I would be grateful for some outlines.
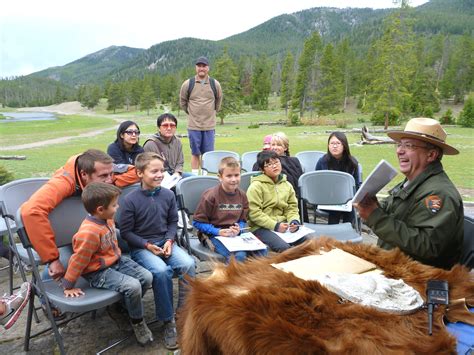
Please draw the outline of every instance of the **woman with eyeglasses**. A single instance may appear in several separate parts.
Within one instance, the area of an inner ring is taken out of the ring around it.
[[[135,163],[136,156],[145,151],[139,144],[140,129],[136,123],[132,121],[124,121],[118,126],[116,140],[108,146],[107,152],[113,159],[115,164],[127,164],[134,165]]]
[[[346,136],[343,132],[335,132],[331,133],[328,139],[328,143],[327,154],[323,155],[318,161],[316,165],[316,170],[333,170],[350,173],[354,178],[357,189],[360,185],[358,167],[358,161],[351,155],[348,141]],[[343,222],[352,222],[353,212],[349,212],[329,211],[328,224],[338,224],[342,216]]]

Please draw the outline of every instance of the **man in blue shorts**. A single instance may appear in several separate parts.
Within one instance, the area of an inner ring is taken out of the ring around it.
[[[198,175],[201,162],[201,155],[206,152],[214,150],[216,115],[221,106],[223,96],[221,87],[218,81],[208,76],[209,68],[209,63],[207,57],[201,57],[195,62],[196,76],[187,80],[182,84],[180,92],[180,106],[188,115],[188,133],[192,155],[191,162],[192,173]]]

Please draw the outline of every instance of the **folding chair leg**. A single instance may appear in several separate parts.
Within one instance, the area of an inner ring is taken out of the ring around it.
[[[24,344],[24,348],[25,352],[29,351],[29,345],[31,336],[31,332],[32,320],[34,309],[34,303],[36,291],[35,290],[35,286],[33,285],[29,298],[29,303],[28,307],[27,320],[25,334]]]
[[[58,344],[61,355],[65,355],[66,353],[65,351],[62,337],[60,333],[57,325],[54,319],[50,303],[48,299],[45,299],[44,302],[49,320],[51,324],[51,328],[53,331],[57,344]]]

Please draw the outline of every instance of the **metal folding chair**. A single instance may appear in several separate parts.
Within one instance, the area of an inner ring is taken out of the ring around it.
[[[261,173],[258,171],[250,171],[242,174],[241,175],[240,186],[239,186],[242,190],[246,192],[249,186],[250,186],[251,180],[252,177],[257,175]]]
[[[303,169],[303,173],[309,172],[311,171],[315,171],[318,160],[326,153],[321,151],[303,151],[295,154],[295,157],[299,160],[301,165]]]
[[[300,191],[301,205],[300,212],[304,203],[308,203],[316,205],[342,205],[347,203],[354,196],[355,190],[355,179],[349,174],[342,172],[330,170],[322,170],[305,173],[299,178],[298,184]],[[350,222],[331,225],[305,223],[306,226],[314,230],[317,236],[328,236],[341,241],[350,241],[356,243],[362,242],[362,238],[358,229],[358,217],[353,208],[354,218],[354,227]]]
[[[464,265],[470,269],[474,269],[474,219],[468,216],[464,216],[464,228],[463,249],[460,263]]]
[[[256,162],[258,153],[262,152],[260,151],[249,151],[251,152],[246,152],[242,154],[241,161],[241,169],[245,171],[245,172],[249,172],[253,171],[253,166]]]
[[[219,179],[214,176],[193,176],[179,181],[176,187],[176,191],[181,207],[180,213],[182,213],[184,226],[180,236],[180,243],[186,247],[189,254],[194,255],[201,260],[214,260],[225,261],[225,258],[221,255],[212,251],[201,243],[196,235],[193,234],[192,231],[188,231],[185,215],[186,212],[191,219],[200,201],[203,192],[210,188],[219,184]]]
[[[240,161],[240,157],[238,153],[231,151],[218,150],[214,151],[207,152],[202,155],[202,160],[201,169],[207,173],[211,173],[218,174],[218,167],[221,160],[226,157],[234,157],[238,161]]]

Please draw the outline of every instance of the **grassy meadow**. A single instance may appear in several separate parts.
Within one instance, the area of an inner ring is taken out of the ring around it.
[[[102,105],[93,116],[70,115],[58,116],[58,120],[52,121],[14,122],[0,124],[0,141],[3,148],[64,137],[74,137],[64,142],[46,145],[37,148],[2,150],[0,155],[25,155],[27,160],[1,160],[1,164],[14,173],[15,178],[50,176],[58,167],[62,166],[69,156],[91,148],[106,150],[108,145],[115,140],[117,123],[128,119],[136,121],[141,128],[141,144],[156,131],[156,117],[163,112],[158,109],[150,111],[150,115],[137,111],[119,111],[115,114],[107,113]],[[338,130],[336,123],[345,121],[347,125],[346,129],[359,128],[366,124],[371,128],[368,117],[354,111],[323,118],[311,119],[308,114],[306,121],[318,125],[306,125],[295,127],[289,127],[277,123],[285,120],[285,112],[276,110],[262,112],[254,111],[226,117],[224,125],[216,125],[216,150],[230,150],[241,154],[248,151],[261,150],[263,136],[279,131],[285,132],[290,140],[290,151],[292,155],[300,151],[309,150],[326,151],[328,131]],[[455,126],[447,126],[448,142],[458,148],[462,154],[455,156],[444,156],[443,161],[446,171],[458,188],[466,201],[474,201],[474,130]],[[382,158],[388,160],[394,167],[398,167],[393,145],[359,145],[360,133],[350,132],[347,134],[352,153],[363,166],[363,173],[365,177]],[[185,160],[185,170],[190,170],[190,152],[188,138],[182,137]],[[186,117],[182,111],[178,116],[178,134],[186,134]],[[388,187],[400,181],[403,177],[400,173]],[[269,123],[254,128],[256,123]],[[93,136],[86,135],[93,132]]]

